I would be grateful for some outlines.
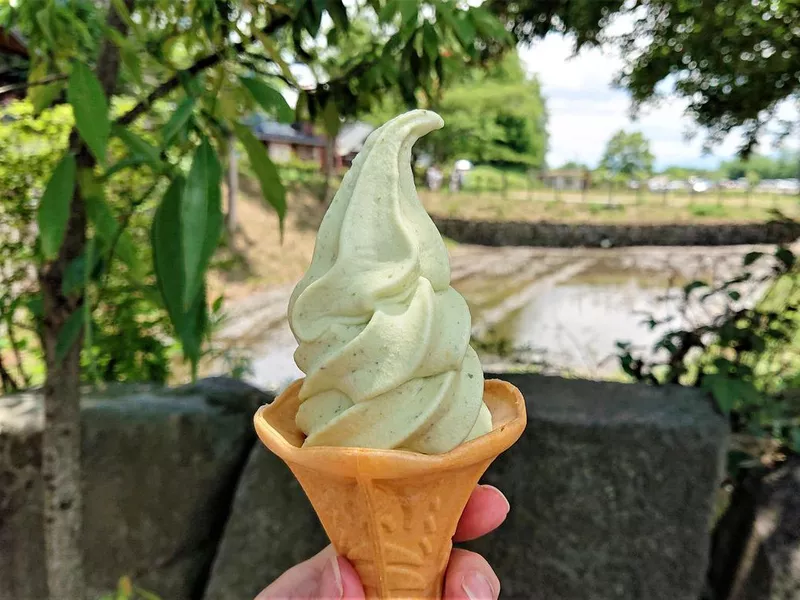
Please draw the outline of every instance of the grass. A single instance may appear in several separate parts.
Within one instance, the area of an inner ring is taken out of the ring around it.
[[[657,195],[644,193],[637,198],[635,192],[615,193],[609,202],[608,193],[594,190],[582,196],[579,192],[561,193],[557,198],[551,190],[533,190],[529,192],[487,193],[480,194],[464,191],[454,194],[444,191],[436,192],[420,189],[419,194],[427,210],[433,214],[447,217],[490,220],[588,222],[625,223],[748,222],[760,222],[775,218],[775,209],[789,217],[800,218],[800,201],[796,196],[752,197],[748,202],[744,196],[725,196],[719,204],[713,195],[690,197],[672,196],[665,205]]]

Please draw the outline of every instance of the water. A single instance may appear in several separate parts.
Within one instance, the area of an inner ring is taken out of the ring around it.
[[[479,352],[486,368],[502,368],[515,361],[544,362],[551,371],[567,370],[586,376],[608,376],[618,371],[616,342],[626,341],[648,353],[654,342],[670,327],[706,323],[723,309],[723,305],[692,303],[683,311],[682,288],[694,279],[722,281],[740,273],[742,257],[753,247],[677,248],[631,248],[604,250],[572,249],[457,247],[452,258],[452,285],[467,298],[473,318],[473,337],[479,341]],[[284,316],[292,286],[269,290],[249,299],[235,310],[223,336],[239,348],[250,348],[252,359],[252,382],[263,387],[278,387],[301,375],[292,358],[296,345]],[[759,297],[760,289],[744,289],[741,304],[751,304]],[[645,321],[651,313],[657,320],[672,319],[669,323],[652,328]]]

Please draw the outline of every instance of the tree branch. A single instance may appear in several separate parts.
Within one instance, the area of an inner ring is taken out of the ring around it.
[[[130,124],[147,111],[155,102],[168,94],[180,85],[180,77],[175,75],[155,88],[148,96],[131,109],[116,120],[115,125],[125,126]],[[186,75],[193,76],[219,63],[225,57],[225,47],[205,57],[200,59],[188,68],[181,72]],[[271,34],[290,22],[291,18],[287,15],[281,15],[272,19],[261,31],[266,35]],[[236,52],[242,52],[252,40],[245,40],[234,45],[230,48]]]
[[[0,87],[0,100],[4,96],[12,92],[36,86],[48,85],[49,84],[67,79],[67,75],[63,74],[59,74],[57,75],[52,75],[36,81],[30,82],[21,82]]]

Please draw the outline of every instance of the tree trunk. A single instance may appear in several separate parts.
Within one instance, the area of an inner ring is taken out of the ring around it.
[[[56,347],[60,333],[68,317],[82,306],[83,296],[74,294],[67,298],[61,292],[66,265],[83,252],[86,239],[86,216],[84,203],[77,186],[72,199],[71,213],[64,241],[57,259],[45,266],[39,276],[43,299],[44,317],[42,325],[42,343],[46,357],[47,375],[44,388],[45,406],[45,426],[42,441],[42,467],[45,490],[44,516],[47,581],[50,598],[86,598],[82,562],[82,507],[80,465],[80,357],[82,342],[82,332],[61,361],[56,360]],[[85,153],[80,162],[86,164]]]
[[[228,209],[226,217],[226,225],[229,236],[232,238],[238,227],[237,218],[238,175],[238,167],[237,156],[235,148],[235,137],[231,136],[229,140],[228,164],[227,177],[228,199]]]
[[[65,237],[56,259],[42,266],[38,274],[43,300],[42,345],[44,349],[47,373],[44,389],[45,425],[42,441],[42,468],[44,485],[44,515],[47,582],[50,599],[82,600],[86,598],[82,553],[82,503],[80,462],[81,446],[80,405],[80,360],[83,335],[81,331],[61,361],[56,359],[56,348],[60,334],[69,316],[83,307],[83,291],[66,296],[62,292],[65,271],[70,262],[82,254],[86,244],[86,208],[80,188],[75,185]],[[119,66],[119,53],[117,45],[106,38],[99,54],[96,73],[109,100],[114,92]],[[96,161],[78,135],[77,130],[73,130],[70,137],[70,149],[75,153],[78,169],[93,169]],[[108,26],[125,35],[127,26],[112,7],[109,11]],[[134,0],[125,0],[126,6],[131,9]]]

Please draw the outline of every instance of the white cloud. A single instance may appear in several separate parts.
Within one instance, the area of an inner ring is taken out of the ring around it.
[[[557,166],[571,160],[597,165],[608,140],[618,129],[641,130],[650,141],[657,168],[672,164],[709,166],[734,154],[741,141],[741,136],[734,132],[715,148],[711,157],[704,156],[702,151],[703,137],[702,131],[692,139],[687,139],[687,133],[697,130],[690,117],[684,115],[686,104],[684,100],[673,98],[662,101],[659,105],[645,108],[635,121],[630,118],[631,101],[628,93],[613,86],[613,79],[622,67],[622,61],[614,48],[586,48],[573,57],[573,43],[570,38],[559,34],[551,34],[529,46],[520,48],[520,55],[530,73],[536,74],[541,83],[549,114],[549,138],[548,165]],[[787,104],[781,107],[781,116],[797,118],[797,110]],[[774,150],[765,138],[762,151]]]

